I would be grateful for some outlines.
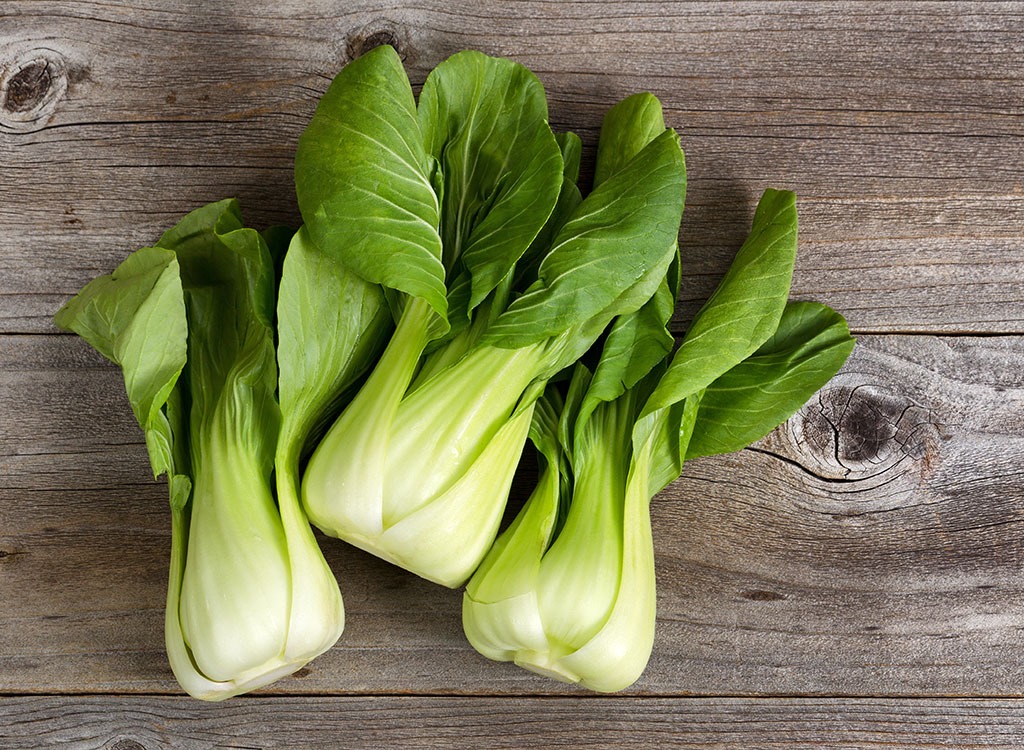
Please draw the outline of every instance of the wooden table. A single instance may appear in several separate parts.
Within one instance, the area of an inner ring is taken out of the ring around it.
[[[0,22],[0,748],[415,747],[1024,747],[1024,2],[391,2],[288,0],[246,2],[1,0]],[[792,188],[800,195],[801,241],[793,294],[829,303],[847,315],[860,343],[842,373],[789,423],[739,455],[696,461],[653,505],[659,586],[658,640],[646,675],[624,695],[598,697],[477,656],[460,633],[460,593],[438,588],[333,540],[320,540],[345,592],[349,624],[340,644],[294,676],[254,695],[211,706],[183,696],[165,663],[162,622],[170,539],[165,486],[154,482],[117,371],[76,338],[56,332],[50,316],[72,293],[203,202],[236,195],[253,226],[298,220],[290,173],[297,138],[331,78],[351,57],[383,41],[398,46],[416,85],[444,57],[467,46],[514,58],[533,68],[548,89],[553,126],[580,132],[591,158],[602,112],[620,97],[645,88],[659,95],[688,152],[689,192],[682,236],[685,274],[676,330],[683,330],[745,236],[757,196],[767,185]]]

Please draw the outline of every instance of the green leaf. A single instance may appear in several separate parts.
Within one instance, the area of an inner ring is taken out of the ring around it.
[[[680,271],[677,243],[673,243],[672,261],[666,274],[652,296],[637,310],[628,312],[616,318],[602,346],[594,377],[578,417],[579,424],[583,426],[599,403],[612,401],[634,386],[671,352],[676,341],[667,326],[673,312],[678,294]],[[665,130],[660,101],[651,94],[643,93],[631,96],[615,105],[604,118],[599,144],[595,184],[599,185],[628,164],[630,160]]]
[[[173,250],[179,262],[186,305],[189,331],[187,377],[191,417],[190,430],[193,435],[210,430],[213,420],[230,418],[247,448],[269,472],[277,437],[276,370],[273,329],[275,286],[272,260],[266,243],[257,231],[243,226],[237,201],[229,199],[195,210],[162,236],[157,246]],[[194,466],[196,474],[207,468]]]
[[[419,121],[428,153],[439,163],[444,180],[441,222],[445,265],[450,271],[459,260],[469,270],[472,280],[469,308],[475,308],[509,272],[540,230],[556,202],[562,182],[563,165],[559,147],[547,123],[547,107],[543,87],[535,75],[519,63],[465,50],[440,63],[426,79],[419,101]]]
[[[282,432],[278,452],[294,471],[305,439],[339,396],[372,364],[384,342],[391,320],[381,287],[366,281],[314,245],[305,228],[301,228],[292,238],[284,263],[277,304],[278,338],[279,398],[282,415]]]
[[[644,276],[627,289],[607,307],[584,321],[569,328],[547,342],[546,350],[547,356],[543,377],[550,377],[582,357],[606,331],[611,323],[617,318],[635,313],[651,300],[665,280],[666,275],[678,253],[674,243]]]
[[[315,245],[368,280],[425,300],[442,318],[447,314],[446,291],[439,224],[439,205],[434,182],[435,163],[424,148],[411,87],[396,51],[389,46],[380,46],[347,65],[333,81],[299,141],[295,165],[295,180],[299,206],[309,234]]]
[[[578,135],[569,131],[555,133],[555,138],[561,152],[563,167],[563,178],[574,185],[578,182],[582,155],[582,142]]]
[[[563,157],[563,180],[556,204],[544,225],[518,263],[514,272],[514,288],[523,289],[536,280],[541,262],[552,244],[555,237],[582,201],[582,196],[576,183],[578,179],[582,146],[579,138],[575,134],[569,132],[556,135]]]
[[[111,274],[93,280],[57,313],[54,320],[59,327],[77,333],[104,356],[122,368],[128,398],[137,420],[144,431],[154,476],[175,473],[172,426],[163,410],[186,363],[187,325],[178,263],[174,253],[164,249],[152,247],[139,250],[131,255]]]
[[[701,394],[694,394],[686,399],[640,417],[633,427],[632,436],[633,453],[635,457],[646,450],[650,450],[647,483],[651,498],[680,476],[696,420]]]
[[[226,199],[207,204],[188,213],[173,227],[163,233],[156,246],[172,249],[178,246],[184,246],[192,242],[206,243],[213,235],[224,234],[243,227],[238,199]]]
[[[717,289],[698,313],[675,355],[669,368],[645,407],[645,412],[651,412],[682,400],[702,390],[722,374],[752,354],[777,328],[788,297],[797,247],[797,219],[795,196],[792,192],[769,189],[763,195],[755,213],[752,230]]]
[[[675,307],[679,275],[679,263],[674,261],[654,295],[636,312],[623,315],[615,319],[601,350],[600,358],[579,419],[583,423],[598,403],[612,401],[633,387],[672,351],[675,341],[667,326]]]
[[[568,469],[558,438],[559,417],[564,406],[557,389],[549,388],[537,399],[529,430],[529,436],[542,457],[539,468],[538,484],[510,526],[494,541],[467,587],[467,594],[486,602],[504,598],[510,590],[518,594],[530,591],[539,570],[540,559],[561,520],[559,516],[565,505],[566,479],[564,474]],[[496,591],[491,590],[491,582],[500,584]]]
[[[686,454],[687,458],[738,451],[762,437],[791,416],[838,371],[853,349],[854,341],[842,316],[824,305],[811,302],[792,302],[787,305],[778,329],[754,354],[719,377],[704,392],[697,418],[697,426]]]
[[[666,130],[660,101],[651,93],[644,92],[632,95],[614,105],[606,114],[603,121],[598,147],[594,179],[595,189],[623,167],[647,145]]]
[[[573,326],[582,324],[613,304],[621,295],[666,260],[666,251],[673,246],[678,235],[685,191],[685,165],[675,132],[665,131],[613,176],[592,192],[577,208],[555,238],[553,246],[539,266],[537,280],[496,321],[485,338],[487,343],[506,348],[519,348],[547,339]],[[663,276],[668,264],[660,265]]]

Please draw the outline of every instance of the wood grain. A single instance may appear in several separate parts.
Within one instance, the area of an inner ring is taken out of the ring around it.
[[[734,699],[653,699],[481,698],[449,699],[402,697],[240,699],[216,706],[180,698],[29,697],[0,699],[0,744],[8,750],[57,747],[67,750],[209,750],[213,748],[432,748],[500,748],[553,747],[607,749],[649,747],[732,750],[819,750],[826,747],[846,750],[970,748],[1019,748],[1024,741],[1024,703],[1008,700]]]
[[[1024,338],[864,336],[843,372],[794,419],[752,448],[730,456],[694,461],[653,506],[659,585],[658,636],[652,661],[633,695],[1020,695],[1024,628],[1024,468]],[[178,693],[163,655],[162,614],[169,540],[165,488],[149,478],[144,446],[124,398],[119,373],[74,337],[0,336],[0,581],[0,692]],[[335,541],[320,539],[346,596],[347,630],[340,644],[299,674],[269,689],[278,693],[583,694],[576,690],[479,657],[461,636],[459,592],[441,589]]]
[[[682,131],[691,179],[681,245],[687,262],[677,326],[682,327],[712,288],[746,233],[756,198],[766,185],[794,188],[800,196],[802,245],[794,292],[841,308],[858,331],[1024,334],[1024,178],[1019,159],[1024,126],[1024,74],[1018,55],[1024,40],[1024,5],[1011,2],[786,2],[481,2],[459,9],[438,0],[414,3],[232,2],[200,7],[187,3],[108,3],[5,0],[0,12],[0,257],[0,332],[49,332],[54,310],[91,277],[108,272],[134,248],[153,242],[176,218],[205,201],[239,195],[248,219],[257,226],[298,220],[289,174],[296,140],[331,78],[353,54],[381,41],[397,44],[416,84],[446,55],[466,46],[516,58],[536,71],[548,89],[554,126],[579,130],[591,152],[602,114],[614,101],[636,90],[651,89],[665,101],[668,122]]]

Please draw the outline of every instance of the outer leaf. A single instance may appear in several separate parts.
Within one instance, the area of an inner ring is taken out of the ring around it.
[[[317,423],[332,416],[330,408],[378,354],[391,320],[382,289],[355,274],[313,244],[304,227],[293,236],[284,263],[277,304],[279,377],[278,386],[282,423],[275,461],[278,505],[288,542],[292,584],[289,638],[298,644],[320,643],[313,651],[325,650],[336,641],[344,624],[343,605],[337,585],[321,554],[299,501],[299,461],[304,442],[315,432]],[[308,616],[320,608],[338,613],[336,620]]]
[[[494,434],[477,458],[449,488],[387,529],[369,549],[375,554],[390,560],[422,577],[452,588],[463,585],[484,557],[497,535],[514,472],[527,437],[533,410],[532,405],[517,411]],[[351,543],[361,546],[359,538],[353,538]],[[424,529],[433,530],[425,538]]]
[[[122,367],[128,398],[137,419],[145,434],[151,463],[155,477],[165,472],[172,476],[176,471],[172,453],[174,435],[163,409],[185,365],[186,359],[187,325],[178,263],[173,252],[159,248],[144,248],[130,255],[111,275],[98,278],[91,282],[58,312],[55,318],[56,325],[78,334],[104,356]],[[151,335],[158,328],[161,335]]]
[[[678,235],[685,190],[685,165],[675,132],[666,131],[641,151],[632,161],[586,197],[557,235],[553,247],[540,264],[538,280],[497,320],[485,338],[488,343],[514,349],[535,343],[584,322],[605,309],[664,260]]]
[[[159,239],[158,246],[174,250],[180,264],[189,322],[189,364],[186,372],[191,403],[191,433],[198,434],[223,404],[238,421],[236,426],[249,448],[269,470],[277,440],[278,411],[274,396],[277,372],[273,346],[273,327],[275,282],[269,249],[257,231],[243,227],[237,200],[217,202],[192,212]],[[235,397],[225,399],[226,392]]]
[[[426,300],[440,316],[446,315],[445,270],[441,260],[441,240],[438,233],[439,207],[432,180],[433,163],[424,148],[410,84],[395,49],[382,45],[347,65],[333,81],[300,139],[296,156],[295,180],[299,206],[312,242],[366,279]]]
[[[640,455],[645,449],[650,451],[647,461],[647,480],[651,498],[680,476],[688,445],[692,435],[701,394],[694,394],[683,401],[644,415],[634,424],[632,440],[634,455]]]
[[[424,84],[419,103],[419,120],[428,153],[440,164],[445,186],[441,218],[445,265],[450,270],[458,260],[469,270],[473,282],[468,307],[473,309],[505,277],[536,236],[554,206],[561,186],[563,166],[559,147],[547,123],[547,106],[543,88],[536,76],[519,63],[466,50],[447,59],[433,70]]]
[[[582,357],[606,331],[613,320],[621,316],[632,314],[648,303],[663,282],[667,272],[677,254],[674,246],[667,248],[662,258],[638,281],[626,290],[609,306],[584,322],[564,331],[557,337],[549,341],[548,350],[548,367],[543,377],[550,377]]]
[[[838,371],[853,349],[854,343],[843,317],[826,306],[811,302],[795,302],[787,305],[778,330],[757,352],[715,380],[704,393],[697,416],[697,425],[686,455],[687,459],[739,450],[762,437],[791,416]]]
[[[467,586],[467,594],[478,602],[490,604],[511,595],[525,594],[533,588],[539,569],[540,559],[547,547],[557,526],[563,499],[560,494],[565,461],[558,439],[559,418],[563,407],[562,400],[556,389],[550,388],[537,400],[529,430],[529,437],[541,455],[541,476],[525,507],[494,543]]]
[[[721,283],[699,312],[665,374],[645,408],[648,413],[680,401],[702,390],[723,373],[752,354],[776,330],[786,303],[792,276],[797,244],[797,217],[794,193],[769,189],[764,194],[756,210],[751,234],[741,248]]]
[[[278,386],[283,423],[278,455],[287,455],[290,464],[298,461],[304,439],[331,404],[372,362],[389,327],[390,316],[381,288],[366,281],[322,251],[313,244],[306,229],[302,228],[292,239],[285,260],[277,304],[279,377]]]

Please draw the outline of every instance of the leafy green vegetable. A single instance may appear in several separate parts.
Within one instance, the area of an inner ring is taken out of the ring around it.
[[[685,160],[674,131],[666,129],[659,100],[648,92],[628,97],[606,113],[598,146],[593,189],[585,198],[578,185],[582,146],[575,134],[551,132],[543,86],[521,64],[471,51],[455,54],[431,72],[417,100],[396,51],[380,46],[345,67],[330,86],[299,142],[294,176],[303,227],[244,228],[236,201],[221,201],[191,212],[153,246],[136,251],[111,274],[91,282],[56,315],[56,324],[78,333],[122,370],[129,401],[144,434],[154,476],[168,475],[172,540],[165,632],[169,661],[181,685],[196,698],[222,700],[291,673],[336,642],[344,626],[343,599],[307,522],[436,582],[455,587],[474,573],[464,597],[463,624],[472,644],[485,655],[606,692],[622,689],[641,675],[653,646],[656,596],[649,500],[680,473],[685,459],[741,449],[785,420],[838,370],[854,345],[842,316],[815,302],[787,302],[796,251],[797,215],[793,193],[768,190],[759,204],[750,236],[676,351],[668,326],[680,285],[679,231],[686,186]],[[528,437],[542,456],[541,480],[509,529],[494,541],[520,453]]]
[[[685,411],[682,406],[688,399],[699,400],[702,391],[720,376],[748,357],[770,337],[778,325],[786,305],[797,248],[797,217],[795,196],[792,192],[767,189],[763,195],[755,212],[752,229],[722,281],[696,316],[681,344],[645,405],[634,429],[634,444],[639,445],[653,438],[649,480],[656,493],[680,475],[686,454],[684,442],[668,436],[679,435]]]
[[[577,364],[564,402],[550,385],[530,433],[545,462],[540,479],[523,510],[494,545],[467,586],[463,606],[464,631],[481,654],[598,691],[618,691],[630,685],[642,674],[653,648],[656,608],[654,554],[649,511],[650,498],[681,473],[683,458],[741,449],[788,418],[839,369],[854,345],[842,316],[815,302],[786,303],[795,252],[796,216],[792,196],[769,190],[755,216],[754,229],[718,289],[699,314],[670,363],[662,363],[671,305],[656,296],[638,311],[618,317],[604,342],[593,377],[584,363]],[[679,275],[670,269],[660,294],[674,290]],[[629,140],[619,137],[620,148],[628,150]]]
[[[442,245],[446,269],[466,274],[472,287],[467,306],[471,310],[499,285],[544,224],[561,187],[562,163],[559,147],[547,124],[547,107],[544,89],[535,75],[523,66],[474,51],[462,51],[435,68],[425,83],[419,101],[419,119],[427,151],[440,166],[444,184],[441,220]]]
[[[440,316],[446,315],[445,280],[438,229],[440,205],[432,185],[437,166],[424,149],[412,91],[398,55],[389,47],[379,47],[348,64],[338,75],[320,101],[315,114],[300,139],[295,160],[296,193],[306,229],[315,245],[328,249],[340,261],[366,279],[425,300]]]
[[[676,403],[708,386],[718,376],[753,353],[775,331],[783,312],[790,287],[797,246],[797,225],[796,198],[792,192],[767,189],[761,199],[754,216],[752,230],[721,283],[696,316],[668,371],[659,383],[646,408],[648,412]]]
[[[640,308],[655,294],[674,258],[685,187],[684,162],[675,133],[647,125],[629,159],[621,159],[589,196],[582,200],[573,182],[578,172],[579,142],[573,135],[554,136],[549,127],[543,90],[534,75],[515,62],[463,52],[438,65],[424,84],[418,108],[418,129],[410,126],[408,84],[394,51],[382,47],[362,57],[336,78],[301,143],[296,176],[304,219],[317,244],[331,247],[357,272],[388,287],[400,313],[395,331],[377,365],[312,455],[301,485],[304,507],[317,527],[435,581],[454,587],[467,579],[493,541],[536,401],[546,381],[585,352],[615,316]],[[413,202],[381,183],[397,175],[420,191],[428,175],[439,211],[430,257],[442,259],[446,293],[444,305],[413,282],[410,270],[427,254],[387,241],[369,251],[340,239],[355,234],[383,223],[407,221],[432,201],[418,195]],[[382,143],[402,131],[409,157],[398,158],[398,148],[376,149],[372,163],[347,141]],[[372,178],[376,190],[396,199],[371,205],[343,197]],[[320,170],[307,177],[300,168],[317,161],[346,164],[344,173]],[[403,107],[391,107],[400,90]],[[402,171],[412,161],[421,168]]]
[[[697,417],[700,429],[695,432],[687,448],[686,459],[739,450],[761,438],[792,415],[833,376],[852,351],[854,343],[843,317],[826,306],[812,302],[789,302],[777,330],[755,353],[720,376],[705,389],[701,398]]]
[[[550,413],[532,435],[546,462],[537,486],[513,524],[501,535],[467,586],[463,606],[463,626],[471,645],[488,658],[515,663],[535,672],[604,692],[620,690],[635,681],[645,667],[653,646],[655,611],[653,551],[644,455],[634,456],[629,444],[630,428],[637,407],[635,390],[612,402],[603,402],[584,423],[576,423],[581,396],[568,398],[559,426]],[[585,391],[590,381],[589,370],[578,364],[570,390]],[[554,431],[575,432],[575,446],[570,450]],[[557,403],[558,397],[549,391],[545,400]]]
[[[145,432],[154,474],[168,473],[172,516],[172,551],[165,623],[167,652],[175,675],[190,695],[217,701],[261,686],[297,669],[337,641],[344,623],[341,595],[304,519],[294,487],[299,441],[322,400],[308,388],[319,379],[336,387],[346,369],[365,358],[359,347],[345,355],[342,337],[332,344],[339,372],[310,375],[300,367],[310,354],[289,347],[295,327],[308,326],[318,315],[303,305],[302,295],[323,289],[345,293],[345,277],[328,273],[310,259],[301,233],[293,240],[282,288],[283,363],[282,392],[286,409],[283,420],[275,395],[277,380],[273,328],[275,285],[273,261],[266,241],[255,231],[243,227],[236,201],[222,201],[191,212],[153,247],[134,252],[112,275],[91,282],[55,316],[59,326],[75,331],[123,369],[129,401]],[[353,277],[348,285],[349,314],[374,306],[365,282]],[[277,480],[283,491],[275,502],[271,481],[276,454],[280,457]],[[345,326],[362,334],[364,322],[355,315]]]

